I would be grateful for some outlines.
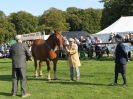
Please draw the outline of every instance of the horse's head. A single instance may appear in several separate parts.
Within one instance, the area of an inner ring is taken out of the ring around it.
[[[54,49],[58,46],[58,47],[61,51],[63,49],[63,45],[64,41],[63,37],[60,32],[56,32],[51,35],[50,36],[47,41],[48,46],[47,44],[48,47],[49,45],[49,48]]]
[[[57,46],[58,44],[59,49],[62,50],[63,48],[64,41],[63,37],[60,32],[56,32],[54,33],[55,37],[56,41],[55,39]]]

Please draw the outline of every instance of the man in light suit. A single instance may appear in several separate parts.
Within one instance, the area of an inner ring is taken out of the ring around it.
[[[117,44],[115,52],[115,77],[113,85],[117,85],[118,74],[121,73],[123,80],[123,85],[127,85],[126,78],[126,65],[128,61],[128,57],[125,46],[124,45],[122,42],[123,42],[123,40],[122,35],[121,37],[118,33],[115,37],[115,42],[116,40]]]
[[[20,79],[21,91],[22,97],[26,97],[31,95],[27,93],[26,90],[26,62],[27,58],[29,60],[31,60],[31,54],[29,50],[22,42],[21,35],[17,35],[16,37],[17,43],[15,43],[15,44],[11,46],[10,51],[10,57],[12,60],[12,96],[16,96],[17,93],[18,83]]]

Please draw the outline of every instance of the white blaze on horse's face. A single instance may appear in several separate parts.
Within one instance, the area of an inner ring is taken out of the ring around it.
[[[59,50],[58,46],[55,46],[54,51],[55,51]]]

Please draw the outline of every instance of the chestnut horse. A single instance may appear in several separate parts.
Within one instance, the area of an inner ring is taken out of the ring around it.
[[[42,64],[41,66],[42,61],[46,61],[48,73],[48,80],[51,80],[50,71],[51,70],[50,61],[54,62],[53,63],[54,77],[54,79],[57,79],[56,74],[56,65],[58,60],[58,56],[59,50],[63,49],[63,41],[64,43],[63,36],[61,35],[62,34],[57,32],[52,34],[51,34],[47,40],[39,39],[35,40],[32,45],[32,49],[31,49],[34,60],[35,70],[35,75],[36,77],[41,76],[42,76],[42,72],[41,68]],[[39,60],[39,65],[38,64],[37,60]],[[39,70],[38,67],[38,65],[39,66]]]

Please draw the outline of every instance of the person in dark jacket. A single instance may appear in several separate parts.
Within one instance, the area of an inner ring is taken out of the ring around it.
[[[117,85],[118,73],[121,73],[123,80],[123,85],[127,85],[126,78],[126,65],[128,61],[128,57],[125,46],[124,45],[122,42],[123,42],[123,40],[122,36],[121,36],[117,34],[115,37],[115,42],[116,40],[117,44],[115,51],[115,77],[113,85]]]
[[[32,60],[32,58],[30,57],[32,57],[30,52],[26,45],[25,46],[22,42],[21,35],[17,35],[16,37],[17,43],[15,43],[15,44],[11,46],[10,51],[10,57],[12,60],[12,96],[16,96],[17,93],[18,83],[20,79],[21,91],[22,97],[26,97],[31,95],[27,93],[26,90],[26,60],[29,59],[27,60]]]

